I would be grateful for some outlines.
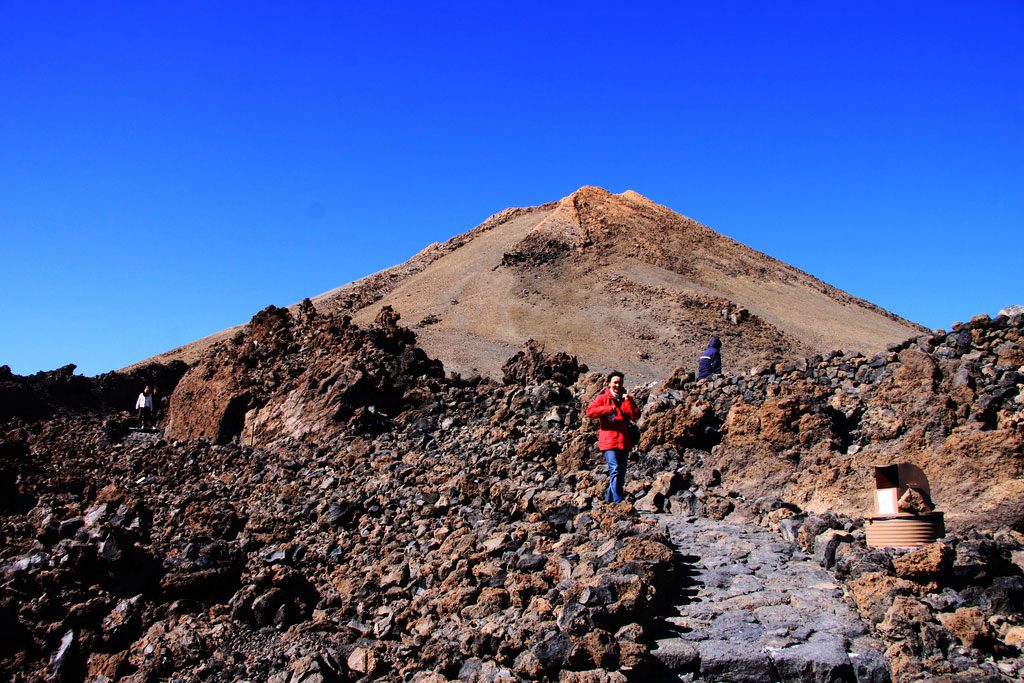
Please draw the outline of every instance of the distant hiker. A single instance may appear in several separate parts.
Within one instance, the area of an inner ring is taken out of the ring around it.
[[[606,501],[617,503],[624,501],[623,491],[630,449],[634,444],[629,430],[630,422],[640,417],[640,412],[630,395],[626,391],[623,384],[624,376],[622,372],[614,371],[608,375],[608,386],[591,402],[586,411],[588,417],[599,420],[599,432],[598,447],[604,454],[608,466],[609,484],[605,497]]]
[[[151,415],[152,417],[152,422],[154,426],[159,422],[162,412],[162,398],[158,394],[158,390],[155,386],[151,391],[152,407]]]
[[[699,364],[698,379],[703,379],[713,375],[722,373],[721,364],[721,353],[720,355],[721,342],[718,337],[712,337],[709,342],[708,346],[700,357]]]
[[[153,397],[149,386],[146,386],[138,397],[135,406],[138,412],[138,427],[141,429],[152,421],[153,409]]]

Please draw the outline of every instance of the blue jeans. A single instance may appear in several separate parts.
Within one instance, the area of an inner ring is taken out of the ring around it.
[[[609,485],[605,495],[605,500],[615,503],[623,502],[624,494],[623,490],[628,461],[629,452],[625,450],[614,449],[605,451],[604,454],[608,465],[609,479]]]

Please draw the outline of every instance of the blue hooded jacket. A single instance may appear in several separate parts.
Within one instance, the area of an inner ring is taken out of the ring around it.
[[[707,348],[703,353],[699,361],[698,379],[702,379],[714,374],[721,374],[721,355],[720,353],[721,343],[718,337],[712,337]]]

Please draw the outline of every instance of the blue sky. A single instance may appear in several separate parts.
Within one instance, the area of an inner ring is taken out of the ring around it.
[[[403,261],[427,245],[470,229],[501,208],[551,202],[586,184],[638,192],[843,289],[934,329],[1024,301],[1020,264],[1024,235],[1024,1],[901,2],[557,3],[389,3],[379,8],[336,3],[15,3],[0,4],[0,228],[4,245],[0,278],[0,362],[23,374],[74,362],[85,375],[111,370],[246,320],[268,304],[286,305]]]

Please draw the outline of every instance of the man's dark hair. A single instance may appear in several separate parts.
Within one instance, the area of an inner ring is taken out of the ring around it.
[[[610,383],[613,378],[618,377],[624,381],[624,373],[616,370],[609,373],[607,377],[607,383],[611,384]]]

